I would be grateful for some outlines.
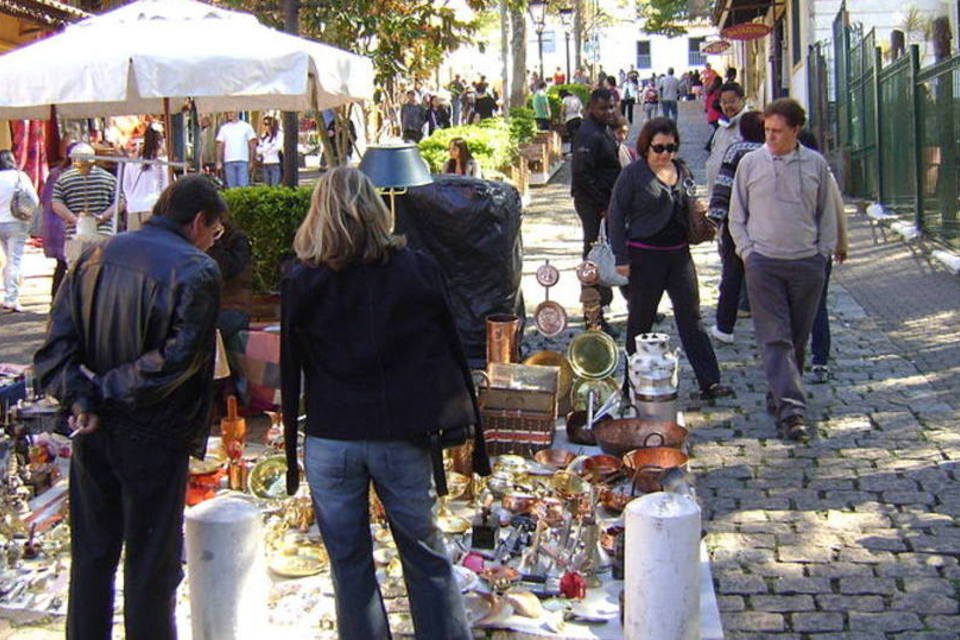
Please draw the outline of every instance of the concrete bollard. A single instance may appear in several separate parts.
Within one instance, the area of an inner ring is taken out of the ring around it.
[[[624,640],[700,640],[700,583],[699,548],[701,527],[700,508],[690,496],[657,491],[629,503],[624,511],[625,527],[625,599]]]
[[[268,617],[266,606],[268,582],[263,555],[261,517],[257,507],[248,500],[235,496],[221,496],[209,500],[189,509],[186,514],[186,543],[193,640],[243,640],[263,637],[264,624]]]

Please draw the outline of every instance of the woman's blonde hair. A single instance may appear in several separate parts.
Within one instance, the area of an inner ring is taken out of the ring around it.
[[[352,167],[336,167],[321,175],[313,191],[310,208],[295,237],[293,247],[299,259],[316,266],[326,266],[337,271],[356,263],[363,264],[388,261],[391,251],[404,246],[404,238],[392,234],[394,218],[366,175]]]

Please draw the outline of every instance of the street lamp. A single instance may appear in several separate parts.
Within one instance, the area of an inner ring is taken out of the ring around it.
[[[545,26],[547,1],[543,0],[531,0],[528,5],[528,11],[537,37],[539,61],[540,80],[544,82],[543,53],[543,34]]]
[[[569,27],[571,26],[573,14],[573,9],[570,7],[564,7],[559,10],[559,12],[561,23],[565,30],[566,73],[566,82],[571,84],[570,47],[570,32]]]

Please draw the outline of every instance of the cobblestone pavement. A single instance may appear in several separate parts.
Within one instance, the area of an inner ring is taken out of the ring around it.
[[[695,471],[724,629],[728,638],[923,639],[960,638],[960,526],[960,440],[957,390],[960,386],[957,310],[960,306],[960,279],[936,269],[898,243],[874,243],[865,220],[851,211],[851,261],[835,269],[829,299],[833,333],[833,378],[826,384],[808,386],[810,418],[817,430],[809,445],[781,442],[764,407],[765,385],[749,319],[737,323],[735,344],[716,346],[725,382],[735,387],[736,396],[705,407],[686,399],[686,420],[692,430],[691,469]],[[546,348],[561,349],[579,325],[579,287],[573,271],[579,261],[580,231],[569,194],[569,173],[563,167],[549,185],[534,190],[524,221],[525,263],[524,291],[529,313],[545,296],[532,277],[535,268],[547,258],[561,270],[561,280],[549,295],[567,308],[573,327],[557,340],[542,340],[528,327],[524,353]],[[29,313],[0,317],[0,360],[22,361],[37,345],[44,320],[46,278],[27,279]],[[696,104],[681,103],[682,154],[700,176],[708,129]],[[720,264],[712,245],[693,249],[699,273],[705,322],[712,322]],[[0,638],[49,638],[57,635],[40,628],[20,628],[11,635],[0,620]],[[681,375],[684,395],[695,389],[692,372],[684,360]],[[610,315],[622,329],[627,310],[618,296]],[[660,326],[677,340],[667,301],[661,303],[668,320]]]

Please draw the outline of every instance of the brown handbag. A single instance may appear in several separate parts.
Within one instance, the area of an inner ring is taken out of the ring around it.
[[[690,245],[695,245],[714,240],[716,236],[716,227],[712,221],[707,217],[708,208],[705,202],[700,198],[691,195],[687,200],[687,205],[688,227],[687,240]]]

